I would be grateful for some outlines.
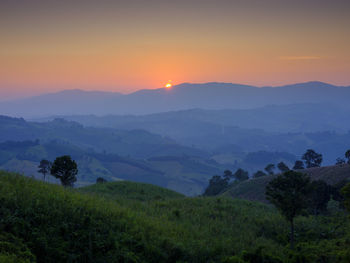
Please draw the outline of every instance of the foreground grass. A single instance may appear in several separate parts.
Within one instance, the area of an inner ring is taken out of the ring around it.
[[[68,189],[36,181],[20,176],[0,172],[0,262],[349,262],[348,247],[350,243],[349,225],[347,217],[341,213],[337,216],[311,218],[301,217],[297,223],[297,240],[299,244],[297,251],[292,253],[288,248],[288,226],[278,213],[271,207],[260,203],[224,198],[185,198],[173,192],[144,185],[127,183],[123,185],[106,184],[78,190]]]

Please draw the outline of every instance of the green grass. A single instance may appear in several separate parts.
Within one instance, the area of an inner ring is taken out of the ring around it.
[[[85,187],[79,188],[78,192],[79,191],[83,193],[94,194],[114,200],[120,202],[121,200],[125,201],[125,199],[130,200],[144,201],[159,200],[163,200],[177,198],[183,198],[184,195],[164,188],[149,184],[132,182],[126,181],[120,181],[116,182],[101,183],[92,185]]]
[[[349,262],[348,248],[350,244],[349,220],[343,212],[335,216],[319,217],[300,217],[296,222],[296,240],[299,245],[296,252],[291,252],[288,248],[288,225],[273,207],[261,203],[221,197],[211,198],[207,197],[187,198],[171,191],[145,184],[137,184],[128,182],[108,183],[77,189],[65,189],[58,185],[52,185],[14,174],[0,172],[0,262],[57,262],[224,262]]]

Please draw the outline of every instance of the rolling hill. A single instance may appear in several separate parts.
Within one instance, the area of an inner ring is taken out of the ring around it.
[[[85,193],[38,181],[18,175],[0,172],[0,212],[1,216],[0,235],[0,262],[32,263],[55,262],[129,262],[135,263],[158,262],[189,262],[193,263],[212,262],[246,262],[299,262],[300,258],[305,262],[346,262],[349,257],[348,249],[349,241],[349,221],[344,213],[334,215],[314,217],[301,217],[296,220],[297,248],[293,253],[288,247],[288,224],[273,207],[260,203],[228,198],[184,198],[157,188],[157,192],[161,192],[164,199],[158,200],[148,198],[150,185],[128,184],[127,189],[138,194],[143,190],[142,200],[138,201],[121,189],[114,191],[115,183],[106,183],[101,192],[98,186],[90,186]],[[112,189],[106,196],[105,191],[110,184]]]
[[[228,83],[214,83],[195,84],[185,83],[175,86],[171,89],[140,90],[130,94],[123,95],[115,93],[88,92],[79,90],[67,91],[51,94],[47,94],[31,98],[0,103],[0,112],[6,115],[20,117],[39,117],[55,115],[88,114],[96,114],[100,115],[115,114],[147,114],[160,112],[198,108],[205,109],[246,109],[260,107],[273,104],[280,105],[302,103],[323,103],[334,104],[349,109],[348,102],[350,95],[350,87],[342,87],[320,82],[312,82],[302,83],[277,87],[259,87]]]
[[[234,198],[238,198],[255,201],[266,202],[265,195],[265,189],[270,180],[271,180],[277,176],[275,175],[272,176],[268,175],[263,177],[255,178],[251,179],[242,183],[233,185],[227,190],[222,195],[227,196]],[[350,182],[350,164],[344,164],[342,165],[330,166],[305,169],[298,171],[308,174],[312,180],[322,180],[331,185],[335,185],[344,181]]]

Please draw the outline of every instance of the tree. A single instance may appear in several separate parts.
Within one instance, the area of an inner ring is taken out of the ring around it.
[[[269,175],[273,175],[274,173],[273,169],[274,170],[275,169],[275,165],[273,164],[268,164],[264,169]]]
[[[293,171],[288,171],[274,179],[270,181],[266,188],[266,197],[282,214],[290,224],[290,240],[291,248],[294,249],[294,221],[295,217],[299,215],[306,209],[308,204],[306,200],[310,191],[310,177],[302,173],[297,172]]]
[[[311,182],[310,186],[309,203],[310,203],[309,207],[311,211],[310,212],[315,215],[317,215],[322,212],[325,212],[327,209],[327,205],[331,197],[331,186],[329,185],[325,182],[321,180],[316,180]]]
[[[248,180],[249,178],[249,173],[246,171],[240,168],[233,174],[233,176],[236,180],[240,182],[243,181]]]
[[[98,184],[101,183],[105,183],[108,181],[102,177],[98,177],[96,180],[97,185]]]
[[[278,169],[283,173],[288,171],[290,170],[288,166],[283,162],[279,162],[277,165]]]
[[[233,176],[232,171],[228,170],[225,170],[224,173],[223,178],[224,176],[224,180],[225,179],[229,182]]]
[[[51,162],[45,159],[41,160],[39,165],[38,168],[39,168],[38,172],[43,174],[43,178],[45,182],[46,174],[48,174],[50,172],[51,166]]]
[[[341,195],[343,196],[344,200],[344,204],[346,209],[350,212],[350,183],[347,183],[341,190]]]
[[[253,174],[253,178],[257,178],[262,177],[267,175],[267,174],[260,170],[257,171],[257,172]]]
[[[350,164],[350,149],[348,150],[347,150],[345,154],[345,158],[347,159],[347,163]]]
[[[217,195],[227,188],[228,184],[228,180],[225,178],[220,177],[222,176],[216,175],[209,180],[209,184],[205,191],[203,195],[208,196],[213,196]]]
[[[336,160],[336,165],[340,165],[345,164],[345,159],[338,157]]]
[[[308,149],[304,155],[302,156],[302,160],[304,160],[307,168],[316,167],[320,167],[321,164],[323,159],[322,154],[320,154],[316,153],[313,149]]]
[[[53,164],[51,168],[51,173],[55,178],[60,179],[62,185],[66,187],[72,187],[74,183],[77,180],[76,175],[78,174],[78,170],[77,165],[75,161],[71,159],[71,157],[67,155],[59,157],[57,157]]]
[[[301,160],[297,160],[294,165],[293,170],[299,170],[304,169],[304,164]]]

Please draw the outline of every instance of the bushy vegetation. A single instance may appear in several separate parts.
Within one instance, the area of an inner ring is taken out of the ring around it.
[[[209,197],[185,198],[173,192],[150,186],[124,182],[99,184],[79,190],[69,189],[12,174],[0,173],[0,262],[57,262],[349,262],[350,229],[349,218],[341,211],[335,210],[334,214],[323,216],[297,217],[296,222],[296,248],[293,253],[288,247],[288,224],[273,207],[260,203],[221,197]],[[148,198],[154,190],[155,195]],[[136,196],[141,198],[129,199]]]

